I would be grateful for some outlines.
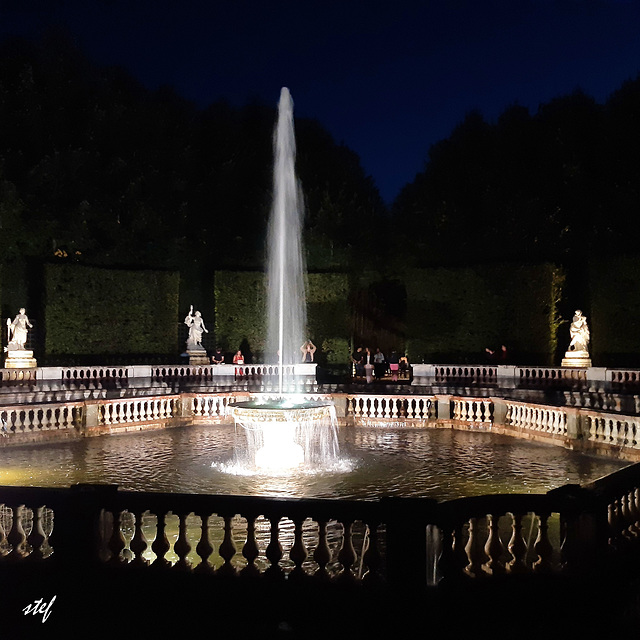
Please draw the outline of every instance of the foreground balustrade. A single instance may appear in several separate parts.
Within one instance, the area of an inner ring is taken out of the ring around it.
[[[377,501],[292,499],[129,492],[110,486],[76,486],[66,489],[0,487],[0,564],[52,563],[62,569],[84,563],[89,570],[101,571],[103,567],[203,574],[221,578],[243,580],[260,578],[266,580],[423,587],[436,586],[442,581],[489,579],[494,576],[577,573],[600,570],[603,562],[640,551],[640,464],[633,465],[584,487],[567,486],[542,494],[477,496],[439,503],[429,499],[388,498]]]

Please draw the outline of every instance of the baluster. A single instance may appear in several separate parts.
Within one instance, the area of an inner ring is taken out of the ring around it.
[[[289,556],[295,565],[289,576],[290,579],[301,579],[306,576],[302,565],[308,556],[308,553],[303,541],[302,530],[303,520],[298,517],[293,520],[294,524],[294,543],[290,550]]]
[[[353,521],[346,520],[343,524],[343,536],[342,545],[338,555],[338,560],[342,565],[343,568],[338,577],[341,582],[352,582],[355,580],[352,568],[357,558],[357,557],[353,544],[352,535]]]
[[[176,570],[183,571],[189,571],[191,568],[191,563],[187,556],[191,550],[191,546],[188,540],[187,533],[187,521],[188,513],[182,512],[177,514],[179,518],[179,532],[178,537],[174,545],[174,550],[179,559],[175,565]]]
[[[318,545],[314,551],[313,556],[314,561],[318,564],[318,568],[314,574],[314,578],[319,581],[324,582],[329,580],[329,574],[326,568],[331,559],[331,553],[327,539],[327,521],[323,519],[318,521]]]
[[[485,545],[484,550],[489,560],[481,566],[485,572],[491,575],[496,575],[505,573],[505,565],[502,559],[505,549],[499,534],[499,517],[489,514],[487,517],[488,530],[489,534]]]
[[[237,573],[231,562],[236,553],[236,548],[233,541],[232,532],[232,520],[233,516],[220,514],[224,520],[224,537],[219,549],[219,553],[225,563],[218,569],[217,574],[221,576],[232,577],[236,576]]]
[[[265,554],[270,563],[270,565],[264,574],[269,578],[276,580],[284,578],[284,573],[279,563],[283,555],[283,551],[279,539],[279,522],[280,518],[277,516],[269,516],[270,526],[270,541],[266,549]]]
[[[143,517],[143,513],[140,509],[134,512],[135,524],[134,534],[130,542],[129,548],[134,555],[133,559],[130,565],[135,567],[146,566],[149,564],[148,560],[144,558],[144,553],[148,547],[148,543],[144,534],[142,526]]]
[[[616,419],[611,421],[611,427],[610,442],[615,445],[619,444],[620,421]]]
[[[209,516],[208,512],[202,511],[197,513],[201,521],[201,533],[200,538],[196,546],[196,552],[200,558],[200,562],[195,568],[195,573],[211,574],[213,571],[208,559],[212,554],[214,550],[209,538]]]
[[[507,565],[509,573],[522,573],[527,571],[526,558],[527,546],[522,533],[522,514],[512,514],[512,535],[508,545],[509,550],[512,556],[512,560]]]
[[[638,488],[630,490],[629,501],[631,522],[630,531],[634,538],[638,538],[640,535],[640,511],[638,501]]]
[[[468,559],[468,563],[464,570],[467,575],[476,578],[484,576],[482,566],[485,560],[483,546],[480,538],[477,518],[471,518],[469,521],[468,535],[469,535],[465,550]]]
[[[366,584],[378,584],[381,580],[382,557],[380,551],[378,541],[378,521],[372,521],[367,525],[368,541],[368,545],[363,558],[363,565],[367,568],[361,580]]]
[[[260,575],[260,571],[255,564],[255,561],[259,555],[259,549],[257,543],[255,531],[255,524],[256,516],[248,513],[245,517],[247,521],[247,534],[246,541],[242,549],[242,555],[247,560],[247,564],[240,573],[241,576],[253,578]]]
[[[388,400],[390,407],[390,417],[393,421],[399,415],[398,406],[398,399],[394,398]]]
[[[483,401],[484,413],[484,421],[487,422],[491,422],[491,403],[488,399]]]
[[[172,565],[165,557],[166,553],[170,550],[170,545],[166,533],[166,525],[165,520],[166,516],[166,512],[162,511],[157,514],[157,521],[156,536],[152,544],[152,549],[157,556],[151,566],[158,568],[166,568]]]
[[[43,520],[45,507],[41,506],[33,509],[33,522],[30,534],[27,539],[27,545],[31,548],[31,552],[29,556],[29,561],[40,561],[45,558],[43,547],[44,544],[47,539],[43,527]]]
[[[8,536],[7,539],[12,548],[8,555],[8,559],[14,561],[21,560],[28,555],[26,548],[26,536],[23,527],[22,518],[24,510],[24,505],[19,505],[13,509],[13,524]]]
[[[116,509],[112,514],[112,532],[107,547],[111,553],[110,564],[118,565],[125,564],[126,560],[122,554],[122,552],[126,547],[126,543],[121,528],[122,513]]]
[[[6,556],[9,552],[7,548],[7,533],[3,525],[3,520],[10,518],[13,519],[13,515],[9,516],[8,512],[12,510],[3,504],[0,504],[0,558]],[[11,526],[9,525],[9,531]]]
[[[538,532],[534,547],[537,557],[533,564],[533,571],[537,573],[550,573],[553,569],[553,547],[549,538],[548,531],[548,520],[551,514],[546,512],[538,516]]]

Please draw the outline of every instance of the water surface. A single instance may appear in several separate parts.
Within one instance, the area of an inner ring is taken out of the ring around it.
[[[339,435],[342,464],[336,470],[312,474],[294,473],[286,477],[271,477],[264,475],[237,475],[223,471],[233,461],[236,432],[234,425],[198,425],[150,432],[89,438],[61,443],[3,449],[0,455],[0,485],[61,487],[77,483],[114,483],[127,490],[295,497],[334,497],[372,499],[390,496],[430,497],[442,500],[491,493],[541,493],[568,483],[587,483],[630,463],[581,454],[555,446],[535,443],[495,434],[438,429],[340,428]]]

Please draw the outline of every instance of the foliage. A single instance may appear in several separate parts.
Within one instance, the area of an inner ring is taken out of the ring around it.
[[[497,349],[504,343],[520,362],[551,364],[555,354],[557,323],[557,297],[563,281],[561,272],[552,265],[527,266],[504,264],[469,268],[436,268],[410,271],[407,276],[407,349],[410,360],[417,362],[477,362],[485,359],[485,348]]]
[[[118,270],[72,265],[46,265],[44,277],[46,300],[45,318],[46,344],[46,355],[163,354],[175,353],[178,342],[177,326],[179,275],[171,272]]]
[[[521,259],[524,254],[529,261],[564,264],[591,256],[595,250],[601,255],[616,255],[621,251],[636,251],[635,240],[640,230],[637,214],[640,198],[637,177],[640,173],[640,123],[637,116],[640,99],[640,82],[640,78],[626,84],[602,106],[580,91],[557,98],[541,106],[535,114],[517,105],[506,110],[495,123],[488,123],[478,112],[470,113],[448,138],[432,146],[424,169],[402,191],[393,206],[393,216],[400,231],[402,250],[415,265],[471,264]]]
[[[215,275],[215,287],[214,291],[216,308],[215,323],[216,339],[220,347],[229,352],[237,350],[243,342],[250,348],[254,360],[261,358],[265,348],[266,328],[266,287],[264,274],[260,272],[217,271]],[[347,363],[349,358],[348,335],[348,279],[344,274],[326,273],[309,273],[306,282],[308,326],[308,336],[317,347],[316,360],[321,363]]]
[[[70,42],[51,37],[39,44],[16,40],[0,44],[0,213],[6,234],[1,240],[3,261],[24,252],[46,261],[52,258],[104,266],[159,268],[182,271],[194,264],[210,273],[217,268],[255,268],[264,263],[264,241],[272,191],[272,135],[277,108],[254,103],[237,108],[220,101],[200,111],[169,89],[149,92],[122,69],[95,67]],[[297,119],[299,177],[307,193],[309,266],[348,263],[380,219],[384,207],[374,184],[364,174],[356,154],[339,144],[316,122]]]
[[[264,274],[260,272],[251,272],[217,271],[214,276],[215,322],[215,333],[217,344],[225,352],[236,352],[242,345],[245,350],[247,345],[258,362],[265,349],[266,329],[266,295]]]
[[[593,259],[588,266],[588,277],[590,292],[590,315],[588,319],[591,336],[590,352],[595,366],[640,366],[640,284],[640,260],[633,256],[625,256],[612,260]]]

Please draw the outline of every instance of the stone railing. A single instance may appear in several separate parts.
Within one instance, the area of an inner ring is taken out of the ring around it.
[[[381,584],[397,588],[422,588],[448,581],[530,573],[555,574],[596,571],[621,548],[640,545],[640,465],[633,465],[585,487],[567,486],[544,494],[494,495],[464,498],[441,503],[428,499],[389,498],[373,501],[257,498],[253,497],[127,492],[104,486],[55,489],[0,487],[0,567],[2,563],[51,562],[61,568],[82,558],[91,567],[136,567],[140,570],[179,571],[243,580],[261,577],[294,581],[303,578],[325,584]]]
[[[630,369],[610,369],[597,367],[583,368],[500,365],[452,365],[412,364],[413,385],[437,384],[462,385],[483,385],[503,387],[516,386],[527,388],[534,388],[552,386],[568,387],[586,385],[609,385],[613,388],[640,386],[640,370]]]
[[[384,425],[386,421],[424,421],[436,417],[434,397],[424,396],[383,395],[369,394],[348,394],[346,398],[346,402],[344,406],[344,416],[352,417],[356,424],[366,424],[370,425],[379,424]]]
[[[516,402],[505,399],[506,413],[502,422],[506,425],[511,426],[521,430],[529,430],[535,432],[563,436],[567,435],[567,410],[563,408],[533,405],[528,403]]]
[[[0,408],[0,434],[6,437],[17,434],[30,434],[75,429],[81,427],[85,419],[85,402],[71,402],[63,404],[18,405]]]

